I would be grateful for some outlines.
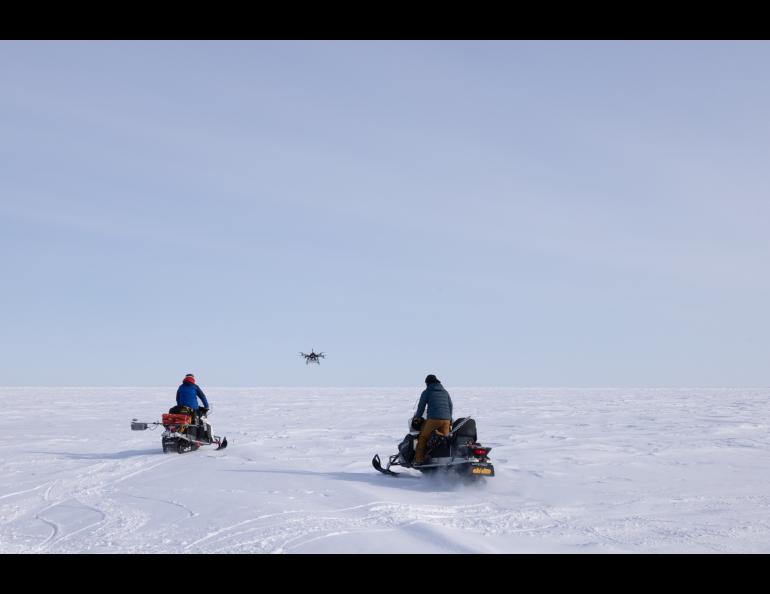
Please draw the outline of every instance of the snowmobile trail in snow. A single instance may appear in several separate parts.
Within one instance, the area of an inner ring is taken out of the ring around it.
[[[130,418],[154,419],[173,402],[175,388],[0,388],[9,415],[0,419],[0,429],[7,438],[0,461],[0,553],[124,553],[531,552],[770,552],[770,456],[765,390],[612,390],[449,388],[456,408],[478,420],[480,442],[492,447],[495,479],[469,485],[403,467],[395,479],[372,469],[372,454],[392,452],[404,433],[404,423],[421,388],[410,388],[296,388],[206,389],[216,408],[216,428],[239,446],[222,450],[204,449],[179,455],[160,452],[160,431],[130,431]],[[371,415],[338,414],[358,410],[364,400]],[[116,413],[116,403],[131,401],[131,411]]]

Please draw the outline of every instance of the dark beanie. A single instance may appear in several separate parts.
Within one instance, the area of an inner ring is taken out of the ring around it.
[[[436,383],[440,383],[440,382],[435,375],[431,374],[425,378],[425,383],[428,385]]]

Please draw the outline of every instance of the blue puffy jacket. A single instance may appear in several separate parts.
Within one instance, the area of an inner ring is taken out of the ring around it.
[[[181,384],[177,391],[176,398],[177,405],[182,406],[187,406],[194,410],[199,409],[197,399],[200,398],[205,408],[210,408],[205,395],[199,386],[193,383],[188,382]]]
[[[453,407],[451,397],[441,384],[437,382],[429,385],[422,393],[415,416],[421,417],[426,406],[428,411],[427,418],[434,419],[451,420]]]

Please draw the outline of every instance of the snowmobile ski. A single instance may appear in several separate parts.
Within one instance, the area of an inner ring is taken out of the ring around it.
[[[400,473],[397,473],[389,469],[390,463],[387,468],[382,468],[380,459],[378,454],[375,454],[372,460],[372,464],[375,469],[384,474],[391,476],[399,476]]]

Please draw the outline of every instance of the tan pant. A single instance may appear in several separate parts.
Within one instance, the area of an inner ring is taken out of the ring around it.
[[[450,430],[450,420],[433,419],[429,419],[425,421],[418,439],[415,456],[415,464],[421,464],[424,460],[427,441],[435,429],[442,435],[447,435]]]

